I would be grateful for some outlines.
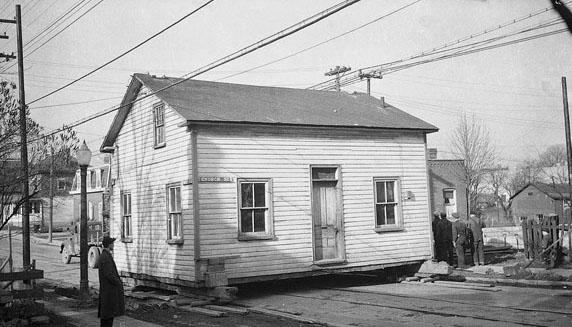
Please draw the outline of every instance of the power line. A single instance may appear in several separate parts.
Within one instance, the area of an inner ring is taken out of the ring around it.
[[[298,31],[314,24],[353,4],[357,3],[360,0],[346,0],[304,20],[285,29],[251,45],[222,58],[209,65],[204,66],[184,76],[188,76],[155,91],[147,94],[128,103],[121,105],[112,107],[92,115],[66,126],[67,127],[75,127],[82,124],[105,115],[119,109],[149,98],[154,95],[184,82],[205,72],[215,68],[223,64],[241,57],[287,36]],[[46,137],[61,132],[60,129],[42,137]],[[38,99],[31,102],[36,102],[50,94]],[[211,1],[202,6],[205,6],[214,0]],[[199,11],[202,7],[194,11]],[[41,137],[33,141],[41,139]]]
[[[104,1],[102,0],[101,0],[95,4],[82,14],[70,23],[67,25],[57,33],[41,44],[33,50],[26,54],[25,58],[32,54],[49,42],[56,37],[66,30],[80,19],[90,12],[100,4]]]
[[[382,19],[392,15],[413,5],[421,1],[422,0],[418,0],[411,3],[401,7],[387,14],[385,14],[371,21],[361,25],[357,27],[346,32],[324,41],[314,45],[301,50],[289,55],[249,69],[244,71],[240,72],[221,78],[220,78],[215,81],[223,80],[243,74],[279,62],[310,50],[344,36],[354,32],[360,29],[377,22]]]
[[[529,41],[535,39],[555,35],[569,31],[565,28],[518,39],[497,44],[464,51],[424,60],[407,64],[403,64],[399,66],[395,66],[375,71],[379,71],[384,75],[420,65],[434,62],[452,58],[494,49],[523,42]],[[309,87],[311,89],[328,90],[334,87],[330,85],[325,84],[334,81],[332,80]],[[358,82],[361,80],[358,76],[352,76],[341,82],[340,85],[345,86]],[[383,65],[377,65],[382,67]]]
[[[58,92],[72,85],[86,77],[96,72],[106,66],[114,62],[128,54],[166,31],[176,25],[205,7],[215,1],[214,0],[210,0],[199,7],[175,22],[171,24],[157,33],[127,51],[104,64],[86,74],[63,86],[47,94],[28,103],[28,105],[32,104]]]
[[[410,56],[409,58],[397,60],[373,66],[359,68],[363,71],[374,69],[375,70],[383,71],[384,74],[389,74],[391,68],[386,68],[398,64],[402,64],[399,70],[414,66],[430,62],[426,60],[410,64],[403,64],[414,59],[418,59],[446,51],[451,51],[452,49],[443,50],[452,46],[456,46],[455,49],[473,46],[476,44],[460,45],[464,42],[482,35],[489,34],[494,31],[501,29],[552,10],[550,7],[544,9],[510,21],[484,30],[484,31],[455,40],[422,52],[416,55]],[[333,88],[334,79],[332,79],[319,83],[308,88],[311,89],[327,90]],[[346,85],[354,83],[361,80],[357,75],[349,78],[346,81]],[[491,42],[496,38],[478,42],[476,43]],[[531,28],[531,30],[541,28],[546,26],[539,26],[541,27]],[[568,1],[565,3],[572,2],[572,1]],[[385,66],[385,72],[383,70]]]

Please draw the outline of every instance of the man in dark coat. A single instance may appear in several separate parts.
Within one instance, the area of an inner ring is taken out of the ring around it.
[[[432,227],[434,243],[434,251],[435,259],[438,263],[439,262],[443,260],[443,253],[441,245],[442,240],[443,236],[439,228],[440,216],[440,212],[436,210],[433,214]]]
[[[104,248],[98,260],[99,282],[100,283],[99,298],[98,316],[101,320],[101,327],[112,327],[114,318],[125,314],[124,288],[116,267],[112,254],[115,239],[105,235],[102,242]]]
[[[440,219],[438,223],[438,228],[442,237],[441,242],[442,260],[447,262],[449,265],[454,266],[454,259],[452,231],[452,223],[447,218],[445,213],[441,211],[440,215]]]
[[[476,266],[483,265],[485,264],[484,256],[483,241],[483,236],[482,229],[485,225],[481,218],[474,214],[470,214],[468,225],[472,232],[473,237],[473,241],[472,248],[471,252],[473,256],[473,261]]]
[[[455,212],[452,216],[454,220],[452,224],[452,236],[456,251],[457,257],[457,268],[466,268],[465,259],[465,249],[467,244],[466,233],[466,222],[460,220],[459,214]]]

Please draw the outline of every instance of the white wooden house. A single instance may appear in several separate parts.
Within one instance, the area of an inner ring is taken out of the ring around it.
[[[432,257],[426,150],[426,134],[437,131],[435,127],[369,95],[221,83],[135,74],[101,148],[103,152],[113,153],[112,166],[111,235],[118,238],[115,247],[115,260],[122,275],[140,283],[158,282],[165,285],[200,287],[320,274],[335,271],[364,271],[419,262]]]

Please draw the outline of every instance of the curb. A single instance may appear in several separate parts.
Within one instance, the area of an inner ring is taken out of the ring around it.
[[[493,278],[469,277],[465,277],[465,281],[484,283],[489,283],[493,282],[497,284],[503,285],[514,286],[526,286],[549,287],[557,287],[572,288],[572,282],[560,281],[531,280],[523,279],[517,279]]]

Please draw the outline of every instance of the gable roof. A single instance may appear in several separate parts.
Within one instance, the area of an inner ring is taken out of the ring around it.
[[[570,186],[566,184],[558,184],[534,183],[529,183],[520,190],[514,194],[511,198],[512,199],[514,198],[530,186],[536,188],[541,192],[556,200],[566,199],[570,199]]]
[[[106,151],[106,147],[112,146],[131,107],[131,103],[136,97],[142,85],[147,88],[174,110],[187,122],[234,123],[248,123],[278,125],[341,127],[354,127],[381,129],[416,130],[428,133],[439,131],[437,127],[402,111],[375,98],[365,94],[350,94],[342,92],[325,91],[246,85],[215,82],[165,77],[160,78],[146,74],[134,74],[119,110],[101,147],[102,151]],[[170,88],[173,83],[178,83]]]

